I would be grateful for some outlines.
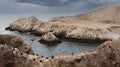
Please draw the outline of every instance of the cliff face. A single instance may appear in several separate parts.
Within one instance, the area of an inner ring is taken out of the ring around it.
[[[36,17],[32,16],[31,17],[25,18],[20,18],[12,23],[12,24],[9,25],[11,26],[5,29],[17,30],[21,32],[27,32],[31,31],[34,26],[35,25],[40,22],[42,21],[39,21]],[[21,23],[18,23],[19,22]]]

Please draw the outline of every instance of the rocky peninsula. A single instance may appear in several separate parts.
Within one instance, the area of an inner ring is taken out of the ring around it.
[[[108,7],[104,7],[97,9],[96,10],[85,14],[72,16],[62,17],[58,17],[51,19],[47,22],[44,22],[39,20],[35,17],[34,16],[26,18],[21,18],[11,23],[6,29],[6,30],[17,31],[26,33],[30,33],[36,35],[40,37],[40,42],[47,43],[60,43],[63,39],[71,41],[82,42],[88,42],[103,43],[96,48],[92,50],[86,51],[81,52],[77,54],[73,54],[66,56],[51,56],[51,58],[45,58],[42,56],[40,57],[34,54],[32,50],[30,45],[24,42],[21,38],[17,36],[4,34],[0,34],[0,67],[120,67],[120,39],[120,20],[120,6],[106,6]]]
[[[120,24],[119,19],[120,21],[120,14],[118,9],[120,9],[120,6],[107,6],[105,7],[104,7],[97,9],[96,10],[85,14],[72,16],[62,17],[58,17],[51,19],[47,22],[44,22],[39,20],[35,17],[34,16],[26,18],[21,18],[13,22],[6,28],[7,30],[23,32],[29,32],[31,33],[39,36],[44,35],[48,33],[52,33],[53,35],[59,39],[63,39],[72,41],[81,42],[90,42],[101,43],[107,41],[113,40],[117,40],[120,39],[120,31],[119,33],[120,28]],[[52,39],[53,38],[52,36],[51,40],[55,40],[56,39]],[[54,43],[56,41],[50,41]],[[47,39],[46,42],[47,44]]]

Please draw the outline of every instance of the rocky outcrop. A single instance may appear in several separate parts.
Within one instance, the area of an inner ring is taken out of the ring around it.
[[[12,47],[7,45],[8,46],[4,46],[3,44],[0,44],[0,67],[40,67],[38,63],[34,60],[32,59],[36,59],[39,57],[31,55],[30,55],[23,52],[19,51],[19,49],[15,48]],[[29,57],[30,56],[32,57]]]
[[[35,17],[33,16],[26,18],[20,18],[12,23],[13,24],[8,25],[10,26],[5,29],[8,30],[15,31],[16,30],[22,32],[27,32],[31,31],[35,24],[36,25],[38,23],[42,22],[40,21]]]
[[[66,17],[55,18],[53,21],[50,21],[45,23],[39,22],[38,24],[37,20],[38,21],[37,19],[36,22],[33,22],[33,21],[28,19],[28,18],[24,20],[24,19],[20,21],[16,20],[18,21],[11,23],[9,27],[8,27],[10,30],[23,31],[31,32],[33,34],[38,35],[40,36],[46,34],[44,33],[52,32],[53,34],[54,35],[59,38],[72,41],[81,42],[92,42],[99,43],[112,40],[119,40],[120,38],[120,31],[119,33],[120,27],[119,20],[120,20],[119,16],[120,16],[119,10],[119,6],[109,6],[107,7],[101,8],[89,13],[87,13],[83,15],[72,16]],[[109,22],[105,23],[104,21],[112,21],[112,23],[107,23]],[[115,22],[116,24],[113,23]]]
[[[49,44],[54,44],[61,43],[61,42],[56,36],[49,32],[49,33],[46,34],[41,36],[40,42],[42,43]]]
[[[4,44],[6,46],[13,46],[11,47],[17,48],[22,52],[28,53],[31,54],[33,53],[32,49],[30,44],[25,43],[20,37],[12,35],[4,34],[0,34],[0,44]]]
[[[120,67],[120,57],[119,59],[120,53],[120,34],[119,29],[120,31],[119,18],[119,7],[106,7],[108,8],[103,8],[90,13],[76,16],[68,17],[62,17],[62,19],[56,20],[55,18],[54,23],[50,21],[51,22],[45,23],[39,23],[31,22],[25,23],[23,22],[27,22],[28,18],[24,20],[18,21],[11,24],[10,25],[7,29],[25,32],[31,32],[39,35],[43,35],[44,34],[46,35],[42,36],[42,39],[46,41],[50,41],[52,42],[57,39],[56,38],[55,36],[69,40],[75,41],[96,42],[104,42],[104,43],[99,46],[95,49],[89,51],[85,51],[77,54],[73,54],[66,56],[55,56],[57,57],[52,56],[51,58],[39,58],[35,59],[33,55],[27,55],[29,54],[25,51],[21,51],[22,48],[21,45],[24,46],[21,39],[20,41],[19,38],[16,38],[15,39],[9,36],[6,37],[0,36],[0,43],[2,44],[4,44],[0,46],[0,57],[1,61],[0,63],[1,67],[11,66],[20,67],[56,67]],[[20,54],[14,54],[17,52],[11,52],[11,48],[13,51],[13,47],[17,48],[19,50]],[[12,48],[5,47],[6,44],[7,45]],[[54,34],[52,34],[47,32],[51,32]],[[17,39],[18,39],[18,41],[16,41]],[[116,24],[113,23],[115,22]],[[49,33],[47,34],[44,33]],[[103,41],[108,41],[106,42]],[[111,22],[112,20],[112,24]]]

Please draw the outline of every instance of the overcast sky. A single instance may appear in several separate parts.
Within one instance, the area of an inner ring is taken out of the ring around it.
[[[31,16],[33,15],[38,17],[42,19],[45,19],[50,18],[55,16],[59,16],[70,15],[78,14],[90,11],[99,7],[107,5],[120,5],[120,0],[0,0],[0,18],[4,16],[18,16],[16,17],[23,16]]]

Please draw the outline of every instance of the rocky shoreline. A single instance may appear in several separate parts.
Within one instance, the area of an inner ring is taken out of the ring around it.
[[[119,40],[120,38],[120,33],[118,31],[120,30],[120,26],[119,21],[116,21],[120,19],[119,18],[113,19],[116,17],[119,17],[119,15],[115,15],[116,13],[112,12],[112,14],[110,10],[115,11],[120,7],[118,6],[112,6],[114,7],[109,6],[107,7],[106,7],[98,9],[97,10],[83,15],[75,16],[55,18],[52,19],[47,22],[43,22],[39,20],[35,17],[34,16],[26,18],[20,18],[17,20],[11,23],[6,29],[7,30],[23,32],[30,32],[32,34],[40,36],[50,33],[51,33],[59,39],[64,39],[72,41],[81,42],[90,42],[101,43],[107,41],[115,40]],[[110,18],[112,19],[108,20],[110,19],[108,17],[104,16],[104,13],[109,16],[109,15],[111,16]],[[102,18],[105,17],[103,23],[102,19],[100,20],[96,20],[99,18]],[[116,20],[114,24],[114,22],[108,23],[109,22],[107,21],[112,21]],[[91,18],[93,19],[84,19],[85,17]],[[97,19],[92,17],[95,15],[96,18],[97,16]],[[99,13],[103,14],[103,16],[99,15]],[[110,12],[110,14],[106,12],[106,11]],[[114,18],[113,16],[112,16],[110,15],[114,15]],[[47,44],[47,39],[46,42]],[[100,11],[101,9],[101,13]],[[53,40],[55,40],[54,38]],[[52,41],[52,38],[51,39]]]
[[[16,31],[34,34],[34,35],[38,35],[40,38],[40,42],[50,44],[56,43],[60,43],[63,39],[71,41],[81,42],[102,43],[95,49],[89,51],[85,51],[77,54],[73,54],[66,56],[51,56],[51,58],[44,58],[43,56],[39,57],[40,56],[35,55],[31,49],[31,46],[23,41],[21,38],[13,35],[7,35],[1,34],[0,37],[0,66],[3,67],[48,67],[120,67],[120,57],[119,59],[120,53],[120,28],[120,21],[119,23],[120,18],[120,14],[118,9],[120,9],[120,6],[109,6],[107,7],[101,8],[89,13],[81,15],[64,17],[54,18],[50,20],[47,22],[43,22],[37,19],[34,16],[26,18],[21,18],[11,23],[6,29],[7,30]]]
[[[20,37],[12,35],[4,34],[0,34],[0,67],[36,67],[34,66],[40,67],[32,60],[39,57],[34,55],[33,56],[33,52],[31,46],[31,45],[28,44],[23,41]]]
[[[23,22],[25,20],[21,20],[21,22],[18,21],[19,19],[18,20],[10,24],[10,26],[6,28],[6,30],[17,31],[27,33],[31,32],[29,33],[39,36],[41,36],[45,34],[51,33],[59,39],[63,39],[72,41],[81,42],[90,42],[101,43],[106,41],[111,40],[119,39],[120,38],[119,31],[118,33],[111,31],[112,29],[111,27],[103,28],[97,28],[81,27],[77,27],[79,26],[72,24],[70,26],[68,22],[68,24],[60,22],[59,23],[57,22],[36,22],[38,21],[34,22],[30,22],[30,23],[28,22],[27,24]],[[34,17],[30,18],[34,20],[35,17],[33,18]],[[116,27],[120,28],[118,26],[114,26],[114,27],[118,28]],[[112,37],[115,36],[116,36],[117,34],[117,37]],[[30,27],[33,26],[32,28]],[[33,24],[35,25],[32,25]]]
[[[12,35],[4,34],[0,34],[0,44],[3,44],[7,46],[11,46],[18,49],[22,52],[29,54],[32,54],[33,52],[30,44],[25,43],[20,37]]]
[[[0,66],[3,67],[81,67],[79,66],[84,67],[108,67],[106,66],[111,67],[119,67],[120,65],[120,57],[119,59],[120,53],[120,42],[119,40],[113,41],[109,41],[105,42],[99,46],[95,49],[89,51],[85,51],[77,54],[73,54],[66,56],[51,56],[51,58],[45,58],[41,56],[41,57],[38,56],[34,54],[28,53],[21,51],[21,49],[19,49],[20,46],[17,48],[14,47],[11,42],[13,40],[15,39],[16,41],[16,36],[10,35],[0,35],[4,39],[0,39]],[[7,37],[12,37],[12,39],[10,42],[9,40],[5,41],[3,40],[5,39],[6,40]],[[18,42],[15,44],[14,45],[18,46],[19,44]],[[2,43],[4,41],[4,44]],[[8,44],[9,41],[9,45]],[[13,43],[15,43],[14,41]]]

